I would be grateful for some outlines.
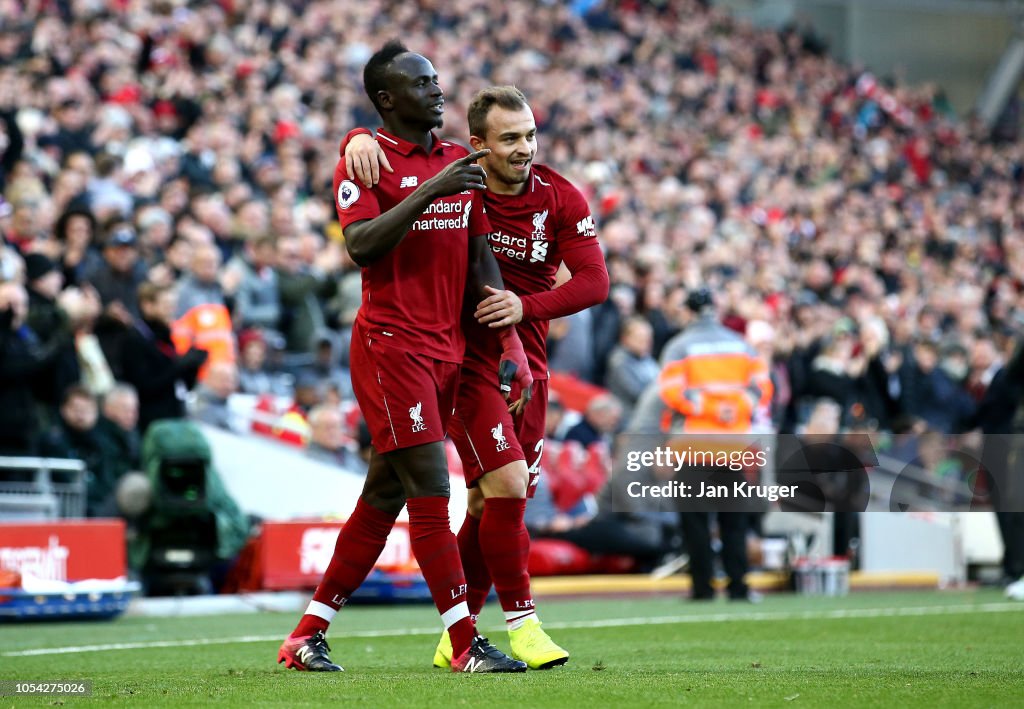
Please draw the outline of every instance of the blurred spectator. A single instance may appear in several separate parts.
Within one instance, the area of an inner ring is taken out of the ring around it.
[[[326,332],[317,338],[313,363],[301,371],[308,373],[317,379],[321,388],[325,390],[329,387],[335,388],[343,400],[352,400],[354,396],[351,381],[351,375],[348,368],[338,365],[340,358],[335,355],[335,346],[331,337]]]
[[[28,294],[20,284],[8,282],[0,284],[0,450],[15,454],[27,454],[33,452],[40,425],[40,414],[33,388],[37,382],[55,382],[58,360],[63,356],[68,342],[66,337],[54,337],[44,344],[26,323],[28,312]]]
[[[619,343],[609,355],[605,384],[606,388],[622,402],[627,417],[642,392],[657,376],[659,369],[657,361],[652,357],[653,339],[653,329],[647,320],[638,316],[632,316],[623,322]]]
[[[57,298],[63,288],[64,282],[63,276],[55,263],[43,254],[31,253],[26,256],[25,263],[26,284],[29,298],[28,326],[41,337],[47,338],[63,327],[66,317],[58,307]]]
[[[140,405],[140,430],[143,434],[153,421],[165,418],[182,418],[185,414],[185,395],[196,383],[199,367],[208,359],[205,351],[193,348],[180,357],[175,351],[170,329],[177,304],[174,291],[166,287],[148,283],[140,287],[138,297],[143,317],[124,344],[124,379],[138,390]]]
[[[525,523],[533,539],[557,539],[570,542],[593,554],[621,554],[633,557],[638,561],[640,570],[647,571],[654,567],[667,551],[660,520],[655,520],[653,524],[639,524],[625,520],[619,515],[599,509],[592,498],[564,510],[558,505],[551,489],[552,482],[544,475],[540,476],[534,496],[526,508]]]
[[[239,389],[240,393],[260,395],[266,394],[287,395],[292,394],[291,377],[281,373],[269,371],[267,364],[267,342],[263,334],[258,330],[243,330],[239,335]]]
[[[54,227],[55,238],[62,245],[60,266],[63,273],[65,282],[69,285],[78,285],[84,273],[96,271],[103,264],[96,242],[96,233],[97,227],[95,218],[85,206],[72,206],[60,216]]]
[[[551,370],[572,374],[587,381],[592,381],[596,367],[596,358],[593,346],[593,313],[589,310],[584,310],[563,318],[558,318],[550,322],[547,342],[549,358],[549,366]]]
[[[969,372],[965,386],[968,392],[975,401],[981,401],[998,371],[1003,367],[1003,361],[999,354],[991,337],[984,337],[976,340],[970,354],[970,363]]]
[[[266,353],[267,347],[262,332],[256,329],[247,329],[240,332],[238,337],[239,353],[239,392],[246,394],[262,395],[271,392],[270,376],[264,369],[266,361]]]
[[[39,402],[45,406],[47,411],[56,409],[66,388],[79,380],[80,374],[78,361],[70,334],[70,326],[68,316],[58,301],[63,283],[63,277],[55,263],[43,254],[31,253],[25,257],[26,278],[29,306],[26,324],[44,345],[52,343],[57,350],[52,369],[34,379],[34,392]]]
[[[238,389],[238,372],[236,366],[229,362],[215,362],[210,364],[207,377],[196,387],[193,414],[194,418],[207,424],[224,429],[233,429],[233,419],[228,405],[229,399]]]
[[[636,313],[637,292],[633,286],[621,283],[617,284],[612,280],[608,300],[588,311],[592,316],[591,330],[593,341],[594,371],[590,376],[592,380],[599,383],[606,381],[606,371],[610,356],[614,349],[624,326],[625,321]]]
[[[43,436],[39,450],[40,456],[83,460],[89,473],[87,479],[87,516],[106,514],[109,509],[117,479],[117,452],[97,429],[98,409],[96,398],[81,386],[72,386],[65,392],[59,411],[59,419]]]
[[[311,437],[306,450],[308,457],[339,466],[348,471],[364,474],[368,467],[368,459],[364,454],[365,449],[368,453],[369,446],[353,440],[345,431],[343,414],[336,408],[325,405],[318,405],[311,410],[308,418],[311,431]]]
[[[984,483],[975,482],[975,486],[986,486],[992,498],[1004,547],[1002,566],[1008,596],[1017,600],[1024,600],[1024,512],[1018,507],[1024,495],[1021,491],[1019,463],[1021,451],[1021,435],[1024,424],[1024,340],[1018,339],[1013,353],[1005,364],[996,371],[979,404],[973,418],[966,423],[965,429],[979,428],[984,434],[981,462],[988,471],[1000,471],[1000,475],[986,474]]]
[[[22,156],[24,148],[24,140],[16,119],[16,112],[10,110],[11,106],[0,106],[0,194],[5,189],[7,176],[17,164]]]
[[[91,137],[93,127],[89,122],[89,112],[80,99],[71,96],[67,96],[57,104],[55,116],[58,128],[51,141],[64,157],[76,152],[95,153]]]
[[[4,193],[9,204],[10,212],[9,227],[4,235],[6,241],[16,247],[23,253],[27,253],[36,241],[45,234],[41,216],[46,193],[43,184],[35,178],[20,178],[13,181]]]
[[[118,222],[111,227],[105,240],[102,254],[103,258],[94,268],[82,274],[81,280],[90,284],[95,288],[100,297],[106,316],[126,327],[132,326],[134,320],[141,316],[137,293],[146,276],[145,264],[139,259],[136,234],[130,225],[124,222]]]
[[[235,256],[227,265],[227,272],[237,274],[232,278],[239,283],[234,295],[233,321],[238,329],[258,328],[274,330],[279,328],[281,313],[281,306],[277,283],[277,277],[274,267],[276,246],[274,237],[267,235],[258,235],[246,240],[243,252]]]
[[[261,397],[257,403],[252,431],[275,438],[291,445],[304,446],[308,443],[311,433],[308,417],[311,410],[324,403],[324,392],[318,377],[308,372],[300,372],[296,379],[292,401],[286,406],[282,407],[275,396],[268,394]]]
[[[575,441],[586,448],[596,444],[603,444],[610,452],[612,435],[618,431],[622,419],[623,411],[621,403],[612,395],[600,395],[595,397],[588,403],[582,420],[570,429],[565,436],[565,441]]]
[[[900,386],[902,391],[903,409],[907,414],[921,419],[927,423],[930,430],[942,433],[951,433],[959,429],[961,422],[970,418],[974,410],[974,405],[964,389],[957,383],[939,365],[939,354],[937,346],[929,340],[920,340],[914,345],[912,357],[904,363],[900,375]]]
[[[813,359],[805,393],[812,397],[826,397],[836,402],[843,412],[844,425],[876,429],[889,429],[891,415],[895,413],[896,405],[891,396],[894,372],[890,372],[883,360],[888,342],[888,335],[883,322],[875,319],[866,324],[860,338],[858,338],[855,324],[848,317],[837,322],[830,337],[823,339],[821,353]]]
[[[223,289],[219,281],[219,271],[221,264],[221,253],[214,245],[201,244],[193,250],[189,273],[181,279],[178,288],[178,302],[176,318],[180,318],[197,306],[210,304],[215,305],[225,305]]]
[[[312,350],[316,333],[323,330],[326,324],[322,301],[333,296],[337,291],[337,279],[326,277],[325,273],[312,270],[304,266],[300,239],[296,237],[284,237],[277,240],[277,284],[282,309],[281,328],[286,340],[286,351],[296,353],[308,353]]]
[[[103,396],[100,418],[96,427],[99,434],[107,440],[113,453],[114,480],[118,479],[127,472],[141,469],[141,437],[138,430],[139,410],[138,394],[132,386],[124,383],[118,383]]]
[[[138,234],[141,259],[150,267],[158,265],[165,259],[166,251],[172,239],[174,222],[170,214],[162,208],[156,205],[149,205],[137,210],[135,220]]]
[[[761,320],[751,320],[746,323],[745,340],[754,350],[758,358],[769,372],[774,395],[767,407],[758,406],[754,412],[753,423],[755,430],[763,432],[778,430],[785,410],[791,398],[790,376],[784,361],[778,362],[775,355],[777,334],[774,328],[768,322]]]
[[[549,391],[545,422],[545,441],[552,441],[557,442],[564,441],[569,430],[579,423],[581,419],[580,415],[574,411],[567,411],[556,393]]]
[[[293,403],[289,410],[301,414],[303,418],[308,420],[308,414],[313,408],[322,403],[324,395],[324,387],[317,376],[309,372],[302,372],[297,376],[294,386],[294,398]]]
[[[91,210],[101,222],[126,220],[131,214],[133,206],[133,198],[121,183],[124,179],[122,160],[118,156],[104,152],[96,156],[95,164],[96,170],[95,176],[89,180],[88,187],[89,205]]]
[[[102,309],[99,296],[90,285],[83,288],[69,287],[59,294],[59,306],[66,315],[74,338],[74,350],[77,357],[77,371],[80,375],[80,383],[94,395],[102,395],[111,389],[115,383],[111,366],[102,348],[101,343],[94,330]]]

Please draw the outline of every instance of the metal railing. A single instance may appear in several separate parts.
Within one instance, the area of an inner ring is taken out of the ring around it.
[[[62,518],[80,518],[86,515],[87,468],[82,460],[29,457],[0,456],[0,521],[21,520],[46,520]]]

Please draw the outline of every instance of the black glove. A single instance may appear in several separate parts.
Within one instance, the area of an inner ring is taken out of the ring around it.
[[[181,370],[186,370],[197,369],[203,365],[209,357],[209,353],[205,350],[192,347],[178,360],[178,365]]]

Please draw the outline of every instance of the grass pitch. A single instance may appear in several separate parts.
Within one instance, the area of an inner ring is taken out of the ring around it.
[[[541,600],[540,611],[550,635],[573,654],[567,667],[512,676],[459,676],[429,667],[440,625],[432,607],[345,608],[329,634],[333,658],[347,668],[345,673],[317,674],[286,671],[275,663],[277,647],[298,616],[272,613],[210,617],[128,618],[109,623],[0,625],[0,681],[92,680],[92,697],[0,697],[0,706],[97,705],[159,707],[188,705],[314,707],[333,705],[376,707],[589,707],[709,705],[714,706],[1020,706],[1024,696],[1024,603],[1008,603],[996,591],[864,593],[837,599],[771,596],[758,606],[719,602],[696,604],[673,598],[601,600]],[[496,607],[488,606],[481,626],[500,647],[508,648]]]

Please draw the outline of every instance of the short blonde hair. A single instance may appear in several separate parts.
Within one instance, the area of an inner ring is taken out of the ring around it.
[[[494,86],[483,89],[474,96],[468,108],[468,122],[471,135],[484,138],[487,131],[487,118],[492,107],[496,106],[509,110],[519,110],[529,106],[525,96],[516,86],[505,85],[507,86]]]

